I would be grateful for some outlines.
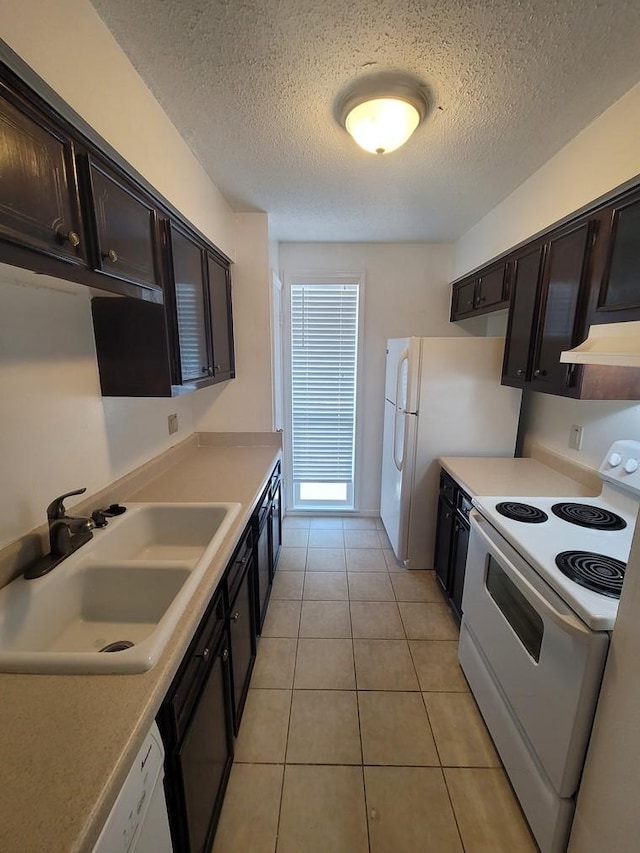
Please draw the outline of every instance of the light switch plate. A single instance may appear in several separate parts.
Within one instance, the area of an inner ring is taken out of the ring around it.
[[[170,435],[177,433],[179,426],[178,421],[178,417],[177,413],[173,413],[168,415],[168,430]]]

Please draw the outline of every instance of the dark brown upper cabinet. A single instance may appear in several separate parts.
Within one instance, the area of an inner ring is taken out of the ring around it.
[[[478,275],[472,276],[454,284],[452,294],[451,320],[455,321],[492,312],[508,306],[509,298],[509,264],[501,263],[496,266],[487,268]]]
[[[511,303],[508,320],[503,367],[502,384],[523,388],[531,378],[532,348],[539,295],[539,291],[544,253],[544,246],[539,247],[519,257],[514,261]]]
[[[87,165],[95,227],[95,255],[93,260],[96,269],[108,276],[155,290],[162,290],[158,252],[158,221],[157,212],[152,202],[146,198],[129,182],[95,158],[88,156]]]
[[[234,343],[230,276],[228,267],[208,252],[207,257],[209,305],[211,320],[213,351],[213,376],[217,382],[227,380],[235,377]]]
[[[606,207],[600,217],[603,237],[594,268],[592,301],[590,306],[589,319],[591,323],[614,322],[640,319],[640,192],[636,191],[628,194],[617,203]]]
[[[212,333],[207,304],[206,270],[204,264],[204,251],[176,223],[166,224],[170,235],[173,288],[171,288],[173,308],[173,337],[176,343],[177,381],[181,385],[197,384],[209,384],[213,376]]]
[[[14,247],[23,247],[50,258],[86,268],[87,250],[81,218],[73,141],[47,117],[0,81],[0,239],[8,241]],[[10,246],[4,251],[0,251],[0,259],[15,262]],[[30,268],[39,268],[35,258]]]
[[[595,235],[594,223],[586,222],[577,228],[553,240],[546,246],[544,271],[541,289],[539,320],[534,341],[531,381],[531,389],[563,395],[571,394],[575,390],[579,396],[577,366],[560,362],[560,353],[573,347],[586,337],[584,310],[585,286],[589,270],[590,254]]]

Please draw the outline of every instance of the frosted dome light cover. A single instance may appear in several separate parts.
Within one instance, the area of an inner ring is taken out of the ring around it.
[[[416,106],[403,99],[387,97],[381,97],[362,102],[350,110],[345,120],[345,128],[361,148],[369,152],[383,154],[396,150],[408,140],[420,123],[422,117]]]

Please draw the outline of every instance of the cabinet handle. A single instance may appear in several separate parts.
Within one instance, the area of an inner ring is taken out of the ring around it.
[[[473,307],[473,298],[472,300],[468,300],[466,304],[467,304],[467,307]]]
[[[237,623],[238,620],[240,615],[239,612],[236,612],[231,618],[234,623]]]
[[[221,365],[219,364],[214,364],[214,368],[215,370],[219,370],[221,369]]]
[[[201,370],[202,374],[207,374],[209,369],[208,367],[204,366],[203,366]]]
[[[536,369],[534,372],[534,377],[543,377],[547,375],[547,371],[543,369]]]
[[[221,658],[222,656],[222,661],[225,662],[228,660],[229,656],[229,654],[228,649],[225,648],[222,653]]]
[[[523,369],[519,369],[516,371],[516,375],[521,376],[525,374],[525,370]]]
[[[203,651],[203,652],[197,656],[202,658],[204,662],[208,662],[210,655],[210,650],[207,646]]]
[[[77,248],[80,244],[80,238],[78,233],[72,230],[66,233],[57,228],[54,233],[56,239],[61,243],[68,241],[72,247]]]
[[[102,259],[107,259],[113,263],[116,263],[118,260],[118,255],[116,251],[111,249],[107,252],[102,254]]]

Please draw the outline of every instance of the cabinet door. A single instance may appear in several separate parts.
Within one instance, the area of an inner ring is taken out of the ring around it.
[[[436,576],[443,590],[447,591],[449,587],[451,550],[453,525],[453,507],[441,493],[439,499],[438,506],[434,561]]]
[[[534,331],[534,325],[544,247],[540,247],[515,261],[514,273],[506,339],[502,378],[502,384],[522,387],[527,379]]]
[[[578,314],[583,279],[587,268],[590,245],[590,223],[586,223],[579,228],[553,241],[548,245],[542,289],[541,318],[536,342],[531,383],[532,389],[561,394],[574,385],[576,373],[573,366],[561,363],[559,358],[561,351],[569,349],[582,339],[578,325]]]
[[[282,539],[281,532],[282,521],[281,498],[282,490],[281,481],[279,480],[275,489],[272,495],[272,502],[270,512],[271,534],[271,566],[272,578],[275,573],[280,552]]]
[[[70,139],[43,116],[7,88],[4,84],[0,84],[0,238],[62,260],[86,266],[85,244],[81,224],[73,145]]]
[[[209,254],[207,258],[208,266],[209,300],[210,304],[213,352],[213,374],[215,378],[221,381],[235,377],[234,347],[232,313],[230,276],[228,268]]]
[[[270,527],[267,518],[259,535],[256,550],[256,578],[257,590],[256,603],[257,633],[261,631],[269,598],[270,590],[270,548],[269,539]]]
[[[234,708],[234,730],[237,736],[255,658],[255,638],[253,604],[252,586],[254,582],[253,569],[253,561],[251,561],[236,595],[230,607],[229,618]]]
[[[507,299],[507,274],[508,268],[506,264],[479,277],[475,303],[476,309],[481,309],[496,305],[503,302]]]
[[[462,616],[462,598],[463,592],[469,536],[469,529],[459,518],[454,519],[452,558],[452,571],[450,581],[450,601],[454,612],[459,622]]]
[[[611,213],[611,230],[608,262],[600,294],[598,309],[626,312],[636,309],[629,317],[619,316],[619,320],[637,318],[640,307],[640,201],[636,194],[635,199],[629,200],[624,206],[614,207]]]
[[[179,765],[181,773],[189,852],[202,853],[209,849],[219,814],[233,756],[232,735],[227,712],[228,704],[226,692],[228,681],[228,650],[225,634],[215,653],[210,672],[204,685],[179,754]]]
[[[202,250],[188,237],[172,224],[171,229],[171,242],[173,265],[174,293],[178,346],[180,379],[182,383],[196,381],[213,375],[211,360],[205,297],[205,285]]]
[[[473,312],[475,305],[475,301],[476,279],[468,282],[464,282],[454,287],[452,314],[452,320]]]
[[[96,268],[109,276],[156,289],[162,289],[156,261],[157,231],[157,219],[155,209],[137,193],[133,186],[90,159],[89,166],[96,226],[97,256],[94,260]]]

